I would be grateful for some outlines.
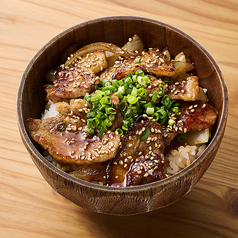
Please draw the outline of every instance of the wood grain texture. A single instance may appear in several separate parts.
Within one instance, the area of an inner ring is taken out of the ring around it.
[[[1,101],[0,118],[0,201],[2,205],[0,211],[0,237],[128,237],[160,236],[165,237],[237,237],[238,211],[238,161],[237,157],[238,147],[238,122],[237,98],[238,84],[236,79],[238,71],[237,57],[238,53],[238,4],[236,0],[221,1],[211,0],[157,1],[153,0],[145,2],[141,0],[133,1],[89,0],[85,1],[41,0],[1,0],[0,19],[0,97]],[[33,163],[22,142],[18,131],[16,115],[16,95],[21,76],[28,63],[38,50],[49,40],[64,30],[86,20],[113,15],[131,15],[147,17],[162,21],[181,29],[201,43],[214,58],[219,65],[228,86],[229,98],[229,115],[225,135],[215,159],[206,173],[192,191],[183,198],[170,206],[147,214],[130,217],[114,217],[87,212],[66,200],[54,192],[45,181]]]

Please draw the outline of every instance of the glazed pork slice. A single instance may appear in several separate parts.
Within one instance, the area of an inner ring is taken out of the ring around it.
[[[212,105],[204,103],[198,102],[192,102],[194,103],[188,102],[181,102],[181,109],[180,107],[181,114],[178,123],[180,119],[183,122],[177,124],[178,130],[181,131],[187,132],[194,131],[199,131],[203,130],[207,128],[211,128],[215,123],[217,118],[218,112]]]
[[[173,118],[177,122],[172,126],[167,125],[167,126],[162,128],[163,139],[165,147],[169,145],[178,133],[179,134],[195,131],[200,131],[205,129],[210,128],[215,124],[217,117],[218,113],[216,109],[212,106],[210,104],[202,103],[198,101],[194,101],[196,102],[180,102],[181,107],[180,108],[180,113]]]
[[[114,158],[111,160],[107,170],[107,181],[110,186],[132,186],[142,184],[145,182],[159,180],[165,178],[165,176],[162,171],[162,167],[164,160],[164,156],[163,154],[164,148],[161,131],[161,127],[158,123],[142,117],[132,125],[121,141],[121,144]],[[148,128],[151,132],[149,136],[146,140],[141,141],[141,136]]]
[[[84,55],[78,59],[78,61],[73,64],[68,66],[62,65],[59,67],[53,80],[53,85],[46,85],[45,89],[47,93],[47,98],[52,101],[55,102],[59,101],[63,99],[68,99],[82,97],[87,93],[91,93],[94,89],[99,79],[100,78],[95,75],[107,67],[107,62],[104,51],[94,51]]]
[[[159,86],[163,84],[163,89],[165,94],[166,94],[171,98],[169,99],[173,100],[194,101],[198,99],[199,95],[200,88],[199,87],[198,77],[196,76],[191,76],[181,82],[177,81],[171,81],[169,84],[165,83],[162,79],[151,75],[147,75],[151,81],[149,85],[148,83],[147,89],[148,93],[147,97],[140,99],[142,100],[151,101],[151,97],[152,97],[154,92],[157,91],[160,95],[161,93]],[[160,101],[160,97],[158,96],[157,100],[153,103],[157,103]]]
[[[106,78],[110,80],[115,79],[121,79],[130,73],[134,74],[136,71],[140,69],[146,72],[157,75],[158,76],[166,76],[170,77],[174,75],[176,70],[173,64],[167,63],[166,62],[166,56],[161,52],[157,49],[150,49],[146,52],[138,53],[136,57],[135,56],[131,56],[131,58],[127,59],[120,59],[116,61],[114,66],[107,69],[100,75],[100,81],[101,81]]]
[[[28,131],[33,139],[37,142],[52,155],[54,159],[60,162],[70,164],[89,164],[103,162],[109,160],[115,155],[120,142],[120,136],[113,132],[107,131],[109,132],[104,133],[101,139],[96,135],[92,137],[87,136],[85,131],[86,129],[86,114],[72,107],[68,103],[64,102],[59,104],[55,109],[59,112],[57,116],[44,119],[43,120],[31,118],[27,120],[26,124]]]
[[[174,100],[193,101],[197,100],[199,96],[199,90],[200,92],[198,77],[196,76],[190,76],[185,80],[181,82],[171,82],[168,86],[168,92],[167,94],[169,95],[170,99]]]

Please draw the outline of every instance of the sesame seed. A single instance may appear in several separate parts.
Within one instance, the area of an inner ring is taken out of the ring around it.
[[[148,177],[148,175],[150,174],[146,173],[145,172],[144,177]]]

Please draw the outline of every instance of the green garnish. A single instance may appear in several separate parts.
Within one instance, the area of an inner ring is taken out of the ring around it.
[[[111,80],[105,79],[97,85],[97,89],[95,95],[85,95],[84,99],[87,101],[92,102],[93,106],[92,110],[87,114],[88,122],[86,133],[91,136],[95,133],[95,128],[99,129],[99,137],[102,138],[103,133],[111,126],[116,115],[118,112],[124,121],[122,127],[115,130],[121,135],[133,124],[140,115],[146,114],[162,125],[168,121],[168,125],[174,125],[176,121],[168,120],[169,116],[177,114],[180,110],[179,105],[175,100],[170,100],[169,96],[165,94],[165,90],[163,84],[158,85],[158,91],[155,90],[151,98],[152,102],[148,102],[142,99],[148,96],[147,86],[151,83],[149,77],[144,75],[143,71],[139,69],[134,74],[130,74],[120,80]],[[112,93],[116,93],[120,101],[114,109],[111,97]],[[159,97],[161,99],[159,103],[156,102]],[[147,130],[146,135],[151,132]],[[144,139],[145,135],[141,137]]]
[[[64,130],[65,128],[65,123],[63,122],[61,122],[57,124],[57,130],[60,131]]]
[[[141,59],[140,58],[136,58],[135,61],[135,63],[140,63],[141,61]]]
[[[187,139],[187,135],[183,133],[184,134],[179,134],[177,137],[177,139],[178,141],[183,143],[186,142]]]
[[[146,140],[149,136],[151,132],[150,128],[148,128],[141,134],[140,138],[142,142],[143,141]]]
[[[163,81],[164,82],[168,84],[170,83],[170,79],[168,78],[164,78]]]

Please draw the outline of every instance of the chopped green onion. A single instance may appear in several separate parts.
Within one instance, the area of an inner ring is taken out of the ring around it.
[[[145,76],[144,79],[147,85],[148,84],[151,82],[148,76]]]
[[[104,85],[102,86],[108,86],[112,84],[112,83],[109,79],[105,79],[100,82]]]
[[[142,142],[143,141],[146,140],[149,136],[151,132],[150,128],[148,128],[141,134],[140,138]]]
[[[117,128],[115,131],[116,133],[117,131],[119,135],[122,136],[123,134],[123,130],[121,128]]]
[[[133,87],[133,88],[131,92],[132,97],[133,96],[137,96],[137,91],[136,87]]]
[[[112,81],[112,86],[116,88],[118,87],[118,83],[119,81],[115,79],[113,80]]]
[[[160,107],[157,111],[161,116],[160,118],[167,118],[168,114],[168,112],[166,111],[164,106]]]
[[[136,58],[135,61],[136,64],[141,62],[141,58]]]
[[[104,87],[103,83],[98,83],[96,86],[97,89],[102,89],[100,88]]]
[[[129,118],[133,115],[133,111],[132,108],[129,108],[125,114],[125,117]]]
[[[115,115],[111,114],[108,116],[108,117],[110,121],[113,121],[115,119]]]
[[[110,96],[105,96],[107,97],[103,97],[100,101],[101,104],[111,104],[112,101]]]
[[[105,125],[105,127],[109,127],[113,124],[112,123],[107,117],[103,122],[103,125]]]
[[[110,107],[105,109],[106,114],[116,114],[116,110],[114,108]]]
[[[177,122],[175,120],[171,119],[169,119],[168,123],[171,127],[172,126]]]
[[[145,75],[143,71],[139,68],[134,74],[130,73],[119,81],[115,79],[111,81],[109,79],[105,79],[97,85],[97,91],[92,95],[86,94],[84,98],[87,101],[92,102],[92,109],[88,114],[87,112],[88,128],[86,132],[88,136],[94,135],[96,127],[99,131],[99,137],[102,138],[103,133],[110,127],[112,126],[118,111],[123,120],[121,128],[117,128],[116,131],[121,135],[123,135],[123,131],[127,131],[139,116],[145,113],[163,126],[166,122],[170,125],[177,123],[173,120],[167,118],[180,112],[180,105],[174,100],[170,100],[169,96],[165,94],[165,90],[163,84],[160,84],[157,91],[154,91],[150,103],[145,100],[139,100],[148,96],[148,91],[146,88],[150,82],[150,78]],[[115,92],[120,101],[116,106],[116,110],[113,105],[111,95]],[[142,140],[146,139],[150,133],[150,129],[148,129],[145,134],[142,134]],[[169,82],[169,78],[165,78],[163,82]],[[157,98],[161,97],[161,101],[157,104]],[[141,58],[137,58],[138,62]]]
[[[163,84],[159,84],[159,88],[160,94],[159,94],[161,97],[164,96],[165,90]]]
[[[154,91],[153,95],[151,99],[153,102],[157,102],[156,101],[159,94],[157,91]]]
[[[171,108],[171,111],[174,113],[172,114],[176,114],[180,111],[179,107],[175,107]]]
[[[137,75],[133,75],[132,78],[133,82],[136,83],[137,81]]]
[[[94,129],[93,128],[89,128],[89,126],[86,130],[87,135],[91,136],[94,135]]]
[[[138,83],[144,86],[150,83],[150,80],[148,76],[138,76],[137,79]]]
[[[118,103],[118,109],[121,111],[125,111],[125,110],[127,106],[126,102],[125,101],[121,101],[119,105]]]
[[[161,101],[161,102],[166,108],[170,108],[172,103],[172,102],[169,97],[168,95],[164,95]]]
[[[65,123],[63,122],[61,122],[57,124],[57,130],[60,131],[64,130],[65,128]]]
[[[160,117],[159,118],[159,113],[157,112],[155,112],[152,116],[155,121],[158,121]]]
[[[84,98],[86,101],[90,101],[91,100],[91,96],[88,94],[87,93],[84,97]]]
[[[150,107],[146,108],[146,114],[149,115],[153,115],[154,113],[154,108],[153,107]]]
[[[92,111],[92,112],[87,113],[87,118],[94,118],[96,116],[96,112]]]
[[[125,94],[125,88],[126,87],[123,86],[119,87],[117,92],[120,92],[121,94]]]
[[[127,102],[130,104],[135,104],[138,100],[136,96],[134,96],[130,95],[127,99]]]
[[[140,76],[144,76],[144,72],[140,69],[136,71],[135,74],[135,75]]]
[[[105,130],[105,128],[102,124],[99,129],[99,138],[102,138],[102,136]]]
[[[116,88],[111,85],[107,86],[106,85],[103,89],[102,87],[102,91],[106,91],[106,95],[109,95],[113,93],[113,91],[114,93]],[[107,91],[108,91],[108,92],[107,93]]]
[[[146,97],[148,95],[148,91],[145,89],[141,87],[142,88],[137,89],[137,95],[140,97]]]
[[[187,138],[187,135],[185,134],[180,134],[177,136],[177,140],[180,142],[184,142],[182,143],[186,142]]]
[[[168,78],[164,78],[163,81],[164,82],[168,84],[170,83],[170,79]]]
[[[129,85],[133,83],[132,78],[128,76],[129,77],[124,78],[124,82],[128,84]]]
[[[149,102],[145,104],[142,106],[146,109],[150,107],[154,107],[154,104],[151,102]]]

